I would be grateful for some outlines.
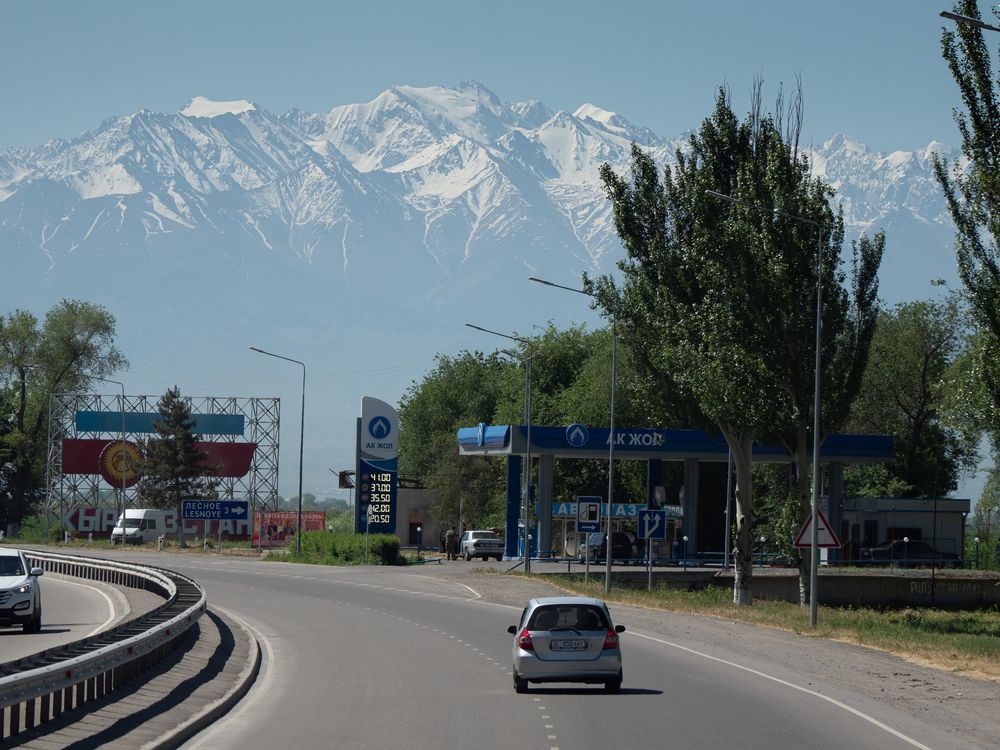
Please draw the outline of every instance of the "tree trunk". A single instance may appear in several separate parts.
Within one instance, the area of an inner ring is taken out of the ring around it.
[[[752,564],[753,542],[752,536],[753,520],[753,500],[751,480],[751,461],[752,439],[748,437],[732,436],[726,432],[726,438],[732,450],[736,479],[735,499],[737,528],[734,543],[733,553],[735,570],[733,600],[736,605],[752,605]]]
[[[182,510],[182,500],[178,498],[175,503],[175,509],[177,521],[177,543],[179,548],[186,548],[186,543],[184,537],[184,522]]]
[[[796,485],[795,489],[798,502],[800,523],[805,523],[811,516],[811,460],[804,434],[797,443],[796,448],[792,455],[793,462],[795,466]],[[799,557],[799,590],[800,606],[807,606],[810,599],[810,581],[811,559],[809,550],[803,550]]]

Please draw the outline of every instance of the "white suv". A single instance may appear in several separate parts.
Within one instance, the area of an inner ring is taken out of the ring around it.
[[[12,625],[21,624],[24,633],[38,633],[41,628],[41,598],[38,577],[44,574],[41,567],[30,567],[24,553],[20,550],[0,547],[0,625]]]
[[[481,557],[485,562],[490,557],[494,557],[498,562],[502,559],[504,552],[503,543],[494,531],[482,530],[470,530],[463,533],[460,541],[459,554],[469,561],[474,557]]]

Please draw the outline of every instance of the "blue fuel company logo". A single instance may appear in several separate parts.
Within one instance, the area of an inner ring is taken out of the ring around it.
[[[578,423],[573,423],[568,426],[566,430],[566,440],[572,448],[580,448],[587,444],[589,440],[589,431],[587,427]]]
[[[383,416],[377,416],[369,421],[368,430],[371,435],[377,439],[382,439],[388,436],[391,431],[391,425],[388,419]]]

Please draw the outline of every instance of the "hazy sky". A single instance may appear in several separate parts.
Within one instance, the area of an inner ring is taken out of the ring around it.
[[[538,99],[554,109],[573,110],[588,100],[668,137],[696,127],[710,110],[717,86],[729,85],[738,114],[744,113],[753,76],[763,74],[769,103],[782,82],[788,87],[801,76],[805,102],[805,142],[820,143],[834,133],[846,132],[879,151],[921,148],[933,140],[958,145],[950,110],[958,101],[940,52],[941,9],[952,7],[949,0],[766,0],[566,2],[510,0],[504,3],[449,0],[339,2],[224,0],[153,2],[6,0],[0,8],[3,30],[0,54],[0,148],[40,144],[53,137],[71,138],[97,127],[104,118],[146,109],[173,113],[196,94],[222,100],[246,98],[276,113],[295,107],[315,112],[370,99],[393,84],[452,86],[467,79],[481,81],[506,101]]]

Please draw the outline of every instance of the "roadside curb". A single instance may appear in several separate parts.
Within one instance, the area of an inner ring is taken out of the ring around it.
[[[219,698],[206,706],[196,714],[180,724],[174,729],[155,740],[142,746],[142,750],[173,750],[179,747],[216,721],[234,707],[247,693],[255,682],[260,670],[262,659],[260,646],[256,638],[244,622],[230,613],[223,613],[218,610],[212,609],[225,622],[236,625],[244,636],[249,649],[246,661],[232,688]]]

